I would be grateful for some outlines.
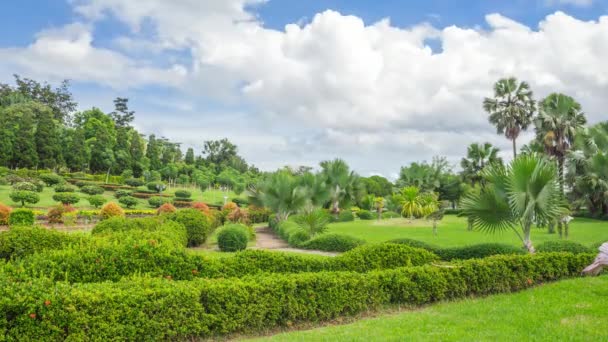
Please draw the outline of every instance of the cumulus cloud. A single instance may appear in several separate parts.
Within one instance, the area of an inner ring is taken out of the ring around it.
[[[205,95],[246,108],[243,127],[235,129],[225,121],[216,125],[226,128],[225,134],[246,145],[246,157],[261,165],[303,164],[334,156],[345,157],[363,172],[394,172],[397,167],[413,160],[430,159],[433,154],[445,155],[455,162],[464,154],[469,142],[490,141],[509,151],[508,141],[496,135],[481,107],[483,97],[491,95],[492,84],[499,78],[513,75],[530,82],[538,98],[554,91],[569,93],[581,102],[591,121],[599,121],[608,102],[605,95],[608,90],[608,17],[603,16],[594,21],[582,21],[562,12],[549,15],[535,27],[530,27],[497,13],[486,15],[486,28],[447,27],[440,29],[426,23],[398,28],[387,19],[372,23],[330,10],[316,14],[309,22],[291,24],[280,30],[267,28],[255,14],[255,6],[264,6],[261,0],[166,1],[74,0],[75,9],[90,25],[111,15],[131,27],[133,35],[117,38],[122,47],[141,47],[160,55],[174,51],[188,51],[191,60],[187,67],[160,68],[112,51],[93,48],[90,29],[81,26],[74,35],[41,34],[32,46],[18,52],[31,62],[25,66],[36,70],[36,58],[47,50],[61,58],[69,57],[76,62],[106,65],[104,72],[96,73],[88,68],[81,76],[106,84],[120,85],[118,74],[129,74],[134,84],[151,83],[170,84],[189,96]],[[170,134],[196,136],[195,125],[175,126],[168,122],[159,124]],[[153,25],[154,36],[140,37],[138,33],[144,23]],[[427,44],[432,39],[440,48],[434,50]],[[56,38],[62,45],[42,43]],[[591,1],[570,0],[581,5]]]

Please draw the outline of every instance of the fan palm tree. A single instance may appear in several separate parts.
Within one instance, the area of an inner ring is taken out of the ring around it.
[[[257,185],[249,188],[248,193],[250,203],[262,207],[268,208],[276,214],[276,218],[280,222],[288,219],[290,215],[296,213],[304,207],[308,199],[307,193],[306,189],[299,185],[299,181],[288,172],[284,171],[277,171],[266,178]]]
[[[423,207],[422,198],[420,194],[420,189],[414,186],[410,186],[402,189],[400,193],[401,197],[402,214],[410,219],[410,221],[416,216],[423,216]]]
[[[487,142],[483,144],[474,143],[469,146],[467,150],[467,157],[461,159],[462,174],[463,178],[469,180],[473,186],[482,181],[481,172],[487,165],[494,163],[502,163],[502,159],[497,156],[499,149]]]
[[[558,185],[555,167],[553,163],[538,155],[522,155],[517,158],[507,167],[495,164],[483,171],[487,184],[478,194],[473,193],[463,200],[462,205],[464,213],[473,221],[474,227],[487,232],[494,232],[508,230],[514,231],[521,240],[524,246],[531,254],[535,251],[530,236],[533,224],[549,222],[558,218],[563,211],[563,202]]]
[[[344,202],[354,202],[360,194],[361,188],[359,178],[354,172],[350,171],[349,167],[346,162],[340,159],[336,159],[332,161],[324,161],[320,163],[322,169],[321,174],[324,177],[324,181],[328,188],[330,204],[332,213],[338,214],[340,210],[340,206]]]
[[[504,134],[508,139],[512,141],[514,159],[517,155],[516,140],[521,132],[526,130],[532,122],[532,117],[535,110],[535,103],[533,99],[533,94],[527,82],[518,83],[516,78],[512,77],[498,80],[494,86],[494,98],[485,98],[483,102],[483,108],[490,115],[489,120],[497,129],[497,133]]]

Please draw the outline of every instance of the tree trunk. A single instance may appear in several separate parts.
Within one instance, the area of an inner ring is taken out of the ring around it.
[[[548,225],[548,231],[547,229],[548,234],[555,234],[555,222],[550,222]]]
[[[433,220],[433,233],[435,237],[437,234],[437,221],[435,220]]]
[[[531,230],[529,226],[524,228],[524,236],[523,240],[524,246],[530,254],[536,253],[534,248],[531,240],[530,237]]]
[[[514,160],[517,156],[516,139],[514,138],[513,137],[512,142],[513,154],[514,158]]]

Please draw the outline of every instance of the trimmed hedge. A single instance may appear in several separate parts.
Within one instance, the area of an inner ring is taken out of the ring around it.
[[[176,212],[167,217],[172,220],[181,224],[186,228],[188,239],[187,245],[190,247],[195,247],[205,243],[212,231],[212,227],[207,216],[195,209],[184,209]]]
[[[13,227],[9,230],[4,232],[0,232],[0,258],[8,260],[22,257],[46,250],[63,248],[69,244],[84,238],[78,234],[67,234],[48,229],[41,227],[29,227]]]
[[[478,295],[513,292],[549,281],[575,276],[594,258],[591,254],[551,253],[547,254],[516,256],[497,256],[482,260],[463,261],[454,267],[422,266],[364,273],[334,272],[252,276],[239,279],[198,280],[185,282],[162,279],[137,278],[113,283],[81,284],[53,283],[44,279],[35,279],[28,282],[9,281],[6,275],[0,274],[0,312],[6,313],[0,319],[0,333],[9,340],[102,340],[107,339],[136,340],[146,336],[161,340],[188,340],[238,332],[266,331],[278,326],[289,326],[296,322],[314,322],[330,320],[343,315],[352,315],[389,304],[417,305]]]
[[[357,215],[361,220],[372,220],[378,218],[374,214],[367,210],[360,210]]]
[[[537,252],[568,252],[576,254],[581,253],[590,253],[596,250],[576,242],[565,240],[555,240],[553,241],[547,241],[540,244],[536,247]]]
[[[345,252],[362,245],[366,242],[364,240],[353,237],[350,236],[332,233],[329,233],[316,236],[300,245],[300,247],[305,249],[326,251],[333,252]]]
[[[29,209],[15,209],[10,212],[8,220],[9,226],[32,226],[35,222],[35,216],[33,211]]]
[[[353,213],[349,210],[344,210],[340,212],[337,217],[333,216],[333,222],[349,222],[354,221],[355,217]]]
[[[239,224],[230,224],[220,229],[217,235],[217,240],[218,246],[222,252],[232,252],[246,250],[249,239],[250,233],[246,226]]]
[[[448,261],[458,259],[464,260],[478,258],[483,258],[494,255],[526,254],[524,250],[518,247],[506,244],[494,243],[486,243],[460,247],[441,248],[437,246],[413,239],[404,238],[400,239],[390,240],[389,243],[401,244],[413,247],[425,249],[438,255],[443,260]]]

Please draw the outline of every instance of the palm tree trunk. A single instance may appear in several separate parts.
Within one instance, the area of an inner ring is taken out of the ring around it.
[[[517,156],[517,151],[516,142],[516,138],[513,138],[512,140],[512,144],[513,152],[514,160]]]
[[[562,197],[566,196],[565,195],[564,190],[564,157],[562,156],[558,156],[558,173],[560,192]],[[563,236],[563,224],[561,218],[558,221],[558,227],[559,237],[562,238]],[[567,232],[566,235],[567,237]]]
[[[535,248],[534,248],[530,237],[531,233],[531,227],[528,223],[524,228],[523,234],[524,232],[523,240],[524,246],[530,254],[536,253],[535,252]]]

